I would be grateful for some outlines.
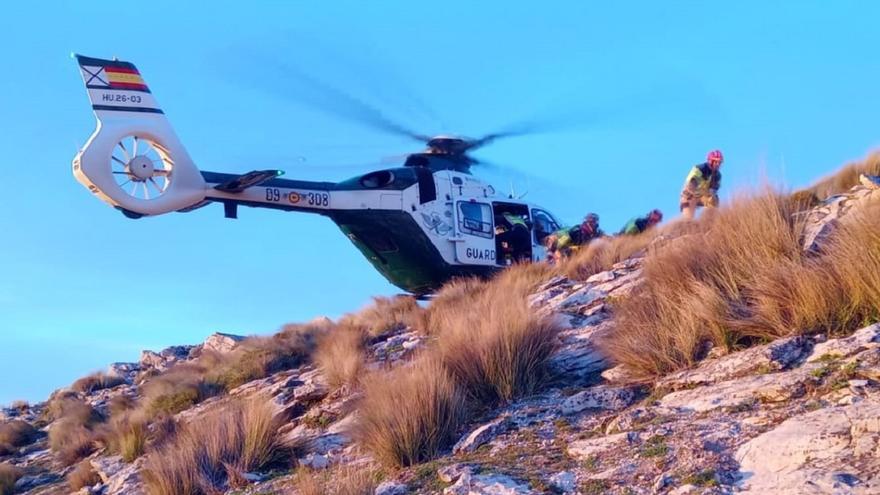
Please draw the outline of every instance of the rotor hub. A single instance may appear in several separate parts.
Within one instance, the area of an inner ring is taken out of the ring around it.
[[[133,181],[143,182],[154,176],[155,168],[153,163],[146,155],[140,155],[132,158],[125,166],[125,170],[130,176]]]

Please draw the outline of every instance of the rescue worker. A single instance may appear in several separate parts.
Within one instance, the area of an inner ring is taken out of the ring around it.
[[[605,236],[605,233],[599,228],[599,216],[595,213],[589,213],[580,225],[569,228],[562,229],[547,237],[545,244],[547,248],[548,256],[548,260],[552,262],[558,262],[564,257],[570,256],[572,252],[577,250],[583,245],[587,244],[597,238]]]
[[[506,264],[517,262],[530,261],[531,257],[531,238],[530,229],[527,222],[521,215],[505,212],[500,215],[496,215],[496,241],[501,260],[505,260]]]
[[[642,217],[636,217],[627,222],[618,234],[619,235],[636,235],[642,233],[661,222],[663,218],[662,212],[658,209],[654,209],[646,215]]]
[[[714,150],[708,153],[706,162],[693,167],[687,175],[680,197],[680,210],[686,219],[692,219],[698,207],[706,207],[713,208],[718,206],[718,192],[721,182],[720,168],[723,161],[723,156],[720,150]]]

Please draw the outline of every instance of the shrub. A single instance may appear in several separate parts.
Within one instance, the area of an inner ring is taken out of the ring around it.
[[[71,388],[77,392],[86,393],[91,393],[98,390],[112,388],[125,383],[124,379],[120,377],[106,374],[106,373],[97,372],[77,380],[72,384]]]
[[[340,321],[340,325],[348,325],[363,328],[371,337],[377,337],[403,328],[420,329],[424,328],[424,309],[419,306],[415,298],[411,296],[397,296],[393,297],[374,297],[372,304],[358,312],[345,315]]]
[[[244,473],[262,469],[284,460],[290,455],[289,449],[282,444],[278,430],[284,419],[275,415],[269,401],[256,398],[246,402],[232,401],[217,406],[186,425],[164,445],[148,454],[143,474],[149,493],[155,495],[204,494],[216,492],[227,483],[234,486],[245,482]]]
[[[73,470],[66,477],[67,482],[72,491],[76,491],[81,489],[81,488],[93,486],[101,481],[100,477],[94,470],[91,464],[87,459],[79,462]]]
[[[348,324],[340,325],[337,329],[324,334],[320,340],[314,356],[314,361],[321,369],[329,384],[334,387],[352,384],[356,382],[364,368],[366,335],[362,327]]]
[[[364,386],[364,395],[359,410],[360,418],[355,434],[361,444],[367,449],[382,463],[391,466],[406,466],[418,463],[433,457],[450,440],[463,417],[465,409],[464,396],[455,380],[437,359],[427,357],[387,372],[380,372],[368,378]]]
[[[28,423],[20,420],[11,420],[0,424],[0,455],[8,455],[13,453],[23,446],[28,445],[34,441],[39,434],[38,430]]]
[[[445,284],[441,290],[437,292],[425,312],[423,332],[429,334],[433,334],[435,330],[444,326],[444,322],[448,316],[474,300],[487,286],[489,282],[472,276],[471,278],[457,278]]]
[[[23,475],[20,469],[7,463],[0,463],[0,495],[13,495],[16,481]]]

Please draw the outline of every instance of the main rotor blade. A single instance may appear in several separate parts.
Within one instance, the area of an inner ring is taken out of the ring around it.
[[[332,86],[295,67],[276,60],[265,59],[260,62],[260,72],[272,71],[275,77],[264,77],[256,78],[257,84],[265,91],[286,99],[292,99],[318,110],[383,132],[406,137],[423,143],[429,140],[430,136],[419,133],[393,120],[377,108],[353,95]],[[270,86],[269,80],[277,82]]]

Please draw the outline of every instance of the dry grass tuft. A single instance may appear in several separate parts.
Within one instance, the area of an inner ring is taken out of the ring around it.
[[[143,392],[143,402],[146,411],[151,418],[164,415],[172,415],[189,408],[202,401],[219,393],[221,389],[219,385],[206,379],[208,369],[200,364],[185,363],[174,366],[165,372],[149,380],[142,386]]]
[[[585,247],[579,250],[569,258],[564,260],[557,268],[557,272],[569,278],[576,280],[585,280],[593,275],[610,269],[615,264],[630,258],[640,252],[645,251],[650,244],[662,230],[655,228],[638,235],[625,235],[600,239],[592,242]]]
[[[121,377],[110,375],[101,372],[97,372],[77,380],[71,385],[71,389],[83,393],[91,393],[95,391],[115,387],[126,382]]]
[[[871,154],[862,161],[850,163],[839,170],[832,175],[822,179],[806,190],[812,193],[821,200],[835,194],[845,192],[854,186],[859,184],[859,175],[863,173],[870,175],[880,175],[880,152],[876,152]]]
[[[364,386],[365,394],[359,409],[360,421],[355,433],[359,441],[383,464],[391,466],[406,466],[419,463],[435,456],[444,445],[451,439],[465,412],[464,393],[438,359],[422,358],[406,366],[387,372],[378,373],[368,378]]]
[[[21,447],[28,445],[34,441],[39,434],[38,430],[28,423],[20,420],[11,420],[0,424],[0,456],[14,453]]]
[[[536,317],[525,299],[535,286],[534,271],[515,270],[501,275],[469,304],[448,311],[439,327],[436,352],[441,361],[472,398],[482,405],[494,404],[499,401],[508,401],[535,391],[548,376],[548,361],[556,346],[556,335],[558,330],[551,320]]]
[[[308,360],[316,345],[317,338],[331,329],[333,324],[322,321],[299,325],[287,325],[278,333],[270,337],[251,337],[241,342],[233,352],[227,355],[203,355],[199,361],[211,371],[207,375],[207,381],[219,384],[224,390],[228,391],[250,381],[263,378],[273,373],[301,365]]]
[[[79,462],[73,470],[67,475],[66,480],[71,490],[76,491],[86,487],[90,487],[102,481],[99,475],[94,470],[89,460],[84,460]]]
[[[141,413],[130,413],[112,417],[109,423],[105,425],[100,435],[101,440],[106,446],[109,452],[121,456],[124,462],[132,462],[141,456],[145,452],[149,434],[149,426],[145,416]]]
[[[378,485],[379,471],[369,466],[338,466],[331,469],[318,472],[310,469],[298,469],[294,477],[293,484],[297,492],[301,495],[324,495],[328,494],[339,495],[372,495]]]
[[[20,469],[7,463],[0,463],[0,495],[12,495],[14,492],[16,482],[23,474]]]
[[[644,377],[660,375],[692,364],[699,359],[706,342],[730,349],[793,334],[818,332],[847,333],[880,318],[880,217],[880,207],[868,207],[860,214],[852,212],[836,233],[822,256],[806,256],[799,243],[803,228],[795,213],[804,203],[768,190],[760,194],[738,198],[729,206],[709,214],[698,224],[703,231],[654,252],[645,261],[645,282],[632,296],[616,305],[617,330],[600,344],[617,362],[624,363]]]
[[[411,296],[396,296],[394,297],[374,297],[372,304],[358,312],[345,315],[340,321],[340,325],[361,327],[372,337],[378,337],[407,327],[418,331],[424,327],[424,309],[419,306],[415,298]]]
[[[215,493],[228,483],[236,488],[245,482],[244,473],[262,469],[286,460],[290,452],[281,442],[278,430],[284,419],[276,415],[270,403],[264,398],[254,398],[246,402],[230,401],[218,406],[181,428],[174,437],[148,455],[143,475],[149,493],[154,495],[203,494]]]
[[[321,369],[330,385],[337,388],[342,386],[355,384],[363,371],[365,363],[365,345],[368,337],[362,327],[351,325],[341,325],[336,329],[324,334],[319,342],[313,358],[315,362]]]
[[[96,448],[94,427],[104,419],[91,406],[79,399],[67,396],[61,396],[50,401],[48,407],[49,413],[53,419],[49,432],[49,445],[51,450],[56,453],[57,458],[65,465],[71,465],[91,454]]]

